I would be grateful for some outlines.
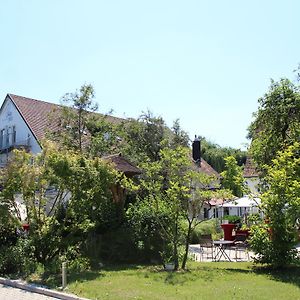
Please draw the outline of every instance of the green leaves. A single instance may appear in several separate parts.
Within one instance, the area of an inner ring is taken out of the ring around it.
[[[255,119],[251,124],[249,128],[249,137],[252,138],[251,151],[253,157],[257,164],[257,167],[262,170],[264,165],[269,165],[276,155],[277,151],[283,150],[288,146],[299,140],[300,134],[300,97],[299,88],[287,79],[281,79],[280,81],[276,82],[272,80],[269,90],[263,97],[259,99],[259,108],[255,115]]]
[[[246,159],[246,152],[241,150],[228,147],[222,147],[203,138],[201,141],[201,146],[202,156],[217,172],[221,172],[224,171],[225,167],[225,158],[229,156],[233,156],[237,161],[238,165],[241,166],[245,163]]]
[[[242,172],[242,168],[237,165],[237,161],[236,160],[233,156],[228,156],[230,157],[225,158],[225,171],[224,171],[220,174],[222,177],[222,184],[223,188],[231,190],[233,194],[234,195],[238,197],[242,197],[245,191],[246,192],[247,191],[246,186]]]
[[[300,144],[296,142],[284,151],[279,151],[277,157],[272,160],[272,164],[266,167],[267,173],[265,179],[269,189],[262,194],[262,207],[266,216],[269,217],[268,232],[263,232],[265,226],[256,228],[254,232],[253,243],[254,250],[259,253],[261,262],[272,264],[274,266],[283,266],[291,262],[295,257],[295,252],[293,248],[297,241],[297,232],[299,228],[300,208]]]

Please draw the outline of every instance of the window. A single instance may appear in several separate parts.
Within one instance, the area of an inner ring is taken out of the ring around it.
[[[204,217],[205,219],[209,218],[209,212],[207,208],[205,206],[204,209]]]
[[[224,215],[229,215],[229,209],[230,208],[226,207],[224,209]]]
[[[5,130],[3,128],[0,132],[0,148],[2,149],[4,145],[4,134]]]
[[[6,131],[5,142],[5,146],[9,146],[9,129],[7,126]]]
[[[16,141],[16,128],[15,124],[12,128],[12,145],[15,145]]]

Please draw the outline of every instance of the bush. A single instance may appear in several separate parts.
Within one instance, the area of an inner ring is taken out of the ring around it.
[[[211,234],[214,239],[218,239],[222,236],[219,235],[221,234],[218,228],[216,221],[216,219],[212,219],[210,220],[204,221],[198,225],[192,233],[190,241],[191,244],[198,244],[202,235],[204,235]]]
[[[163,234],[162,224],[166,224],[171,223],[170,217],[168,211],[163,209],[158,213],[153,211],[150,205],[145,201],[142,201],[130,206],[127,212],[127,222],[128,226],[131,230],[133,241],[137,249],[139,258],[146,262],[157,261],[162,261],[162,257],[161,255],[169,246],[170,241],[167,241],[165,236]]]
[[[291,227],[287,230],[281,226],[275,226],[271,228],[268,224],[253,225],[251,229],[251,233],[250,244],[252,249],[257,255],[256,262],[270,265],[274,267],[279,267],[293,263],[297,256],[297,250],[293,246],[295,245],[296,237],[296,232]]]
[[[227,215],[222,219],[227,220],[228,220],[229,223],[233,224],[237,224],[241,223],[241,217],[234,215]]]
[[[134,237],[134,234],[131,228],[125,224],[119,228],[105,233],[98,237],[97,241],[98,242],[94,244],[95,248],[95,252],[93,256],[94,259],[103,260],[111,262],[124,263],[129,263],[141,261],[143,260]]]
[[[22,276],[26,276],[34,272],[38,264],[34,256],[34,247],[31,240],[26,238],[19,238],[15,245],[7,246],[2,246],[0,249],[0,274],[5,275],[12,275],[12,274],[16,276],[20,275]]]

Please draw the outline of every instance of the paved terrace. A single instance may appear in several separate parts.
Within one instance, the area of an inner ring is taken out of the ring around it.
[[[211,248],[202,247],[204,248],[201,251],[200,244],[191,244],[189,247],[189,253],[191,258],[198,262],[214,262],[213,257],[215,257],[216,253],[216,249],[212,250],[214,251],[213,253]],[[226,254],[230,259],[232,262],[247,261],[252,261],[255,256],[254,252],[242,250],[240,249],[236,251],[233,247],[224,250]],[[300,242],[296,247],[297,250],[300,256]],[[220,260],[221,261],[229,261],[223,255]]]
[[[200,244],[193,244],[189,246],[189,253],[192,258],[193,259],[198,262],[212,262],[217,254],[219,250],[215,246],[214,249],[210,248],[202,247],[202,249],[200,248]],[[237,251],[234,247],[228,247],[227,249],[223,249],[232,262],[241,261],[252,261],[254,256],[254,253],[250,251],[238,249]],[[220,254],[217,258],[217,261],[229,261],[226,257],[227,256],[222,255],[219,260],[219,259]]]

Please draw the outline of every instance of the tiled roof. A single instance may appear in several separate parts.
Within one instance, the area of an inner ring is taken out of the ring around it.
[[[125,173],[127,175],[135,175],[140,174],[142,173],[140,169],[135,166],[126,159],[120,154],[114,154],[116,155],[111,155],[103,157],[104,159],[113,163],[118,171]]]
[[[15,95],[11,94],[7,94],[14,103],[27,124],[39,142],[43,139],[48,132],[56,132],[59,128],[59,117],[63,106],[56,104],[34,99]],[[114,123],[119,123],[123,121],[123,119],[105,115],[108,121]],[[99,114],[97,115],[104,116]]]
[[[215,176],[219,179],[220,178],[220,174],[211,166],[201,157],[201,163],[199,167],[199,163],[194,162],[194,161],[191,157],[191,159],[193,162],[192,169],[195,171],[201,172],[206,174],[210,176]]]
[[[59,127],[58,119],[51,122],[49,121],[49,117],[53,112],[53,116],[58,116],[62,108],[62,107],[56,104],[51,103],[29,98],[24,97],[11,94],[7,94],[14,103],[16,107],[31,130],[36,137],[39,142],[44,138],[47,131],[55,132]]]
[[[204,173],[208,175],[213,175],[217,177],[218,178],[220,177],[219,173],[214,169],[202,158],[201,159],[201,164],[199,170]]]
[[[16,95],[12,94],[8,94],[9,97],[13,102],[26,123],[39,142],[45,137],[47,133],[55,132],[59,130],[59,123],[61,110],[62,110],[64,106],[56,104],[39,100]],[[124,172],[132,172],[138,174],[141,172],[139,169],[129,163],[126,159],[119,155],[111,155],[111,160],[116,164],[117,168]],[[218,176],[219,178],[219,174],[201,157],[201,166],[196,168],[201,172],[204,172],[205,174]],[[124,121],[124,119],[106,115],[105,116],[110,123],[120,123]],[[100,116],[104,116],[104,115],[93,113]]]
[[[249,155],[246,160],[245,167],[244,166],[243,176],[246,177],[258,177],[259,175],[255,165],[255,163],[254,161]]]
[[[218,198],[212,198],[212,199],[208,201],[208,205],[209,204],[212,206],[216,206],[223,205],[224,201],[224,199]]]

